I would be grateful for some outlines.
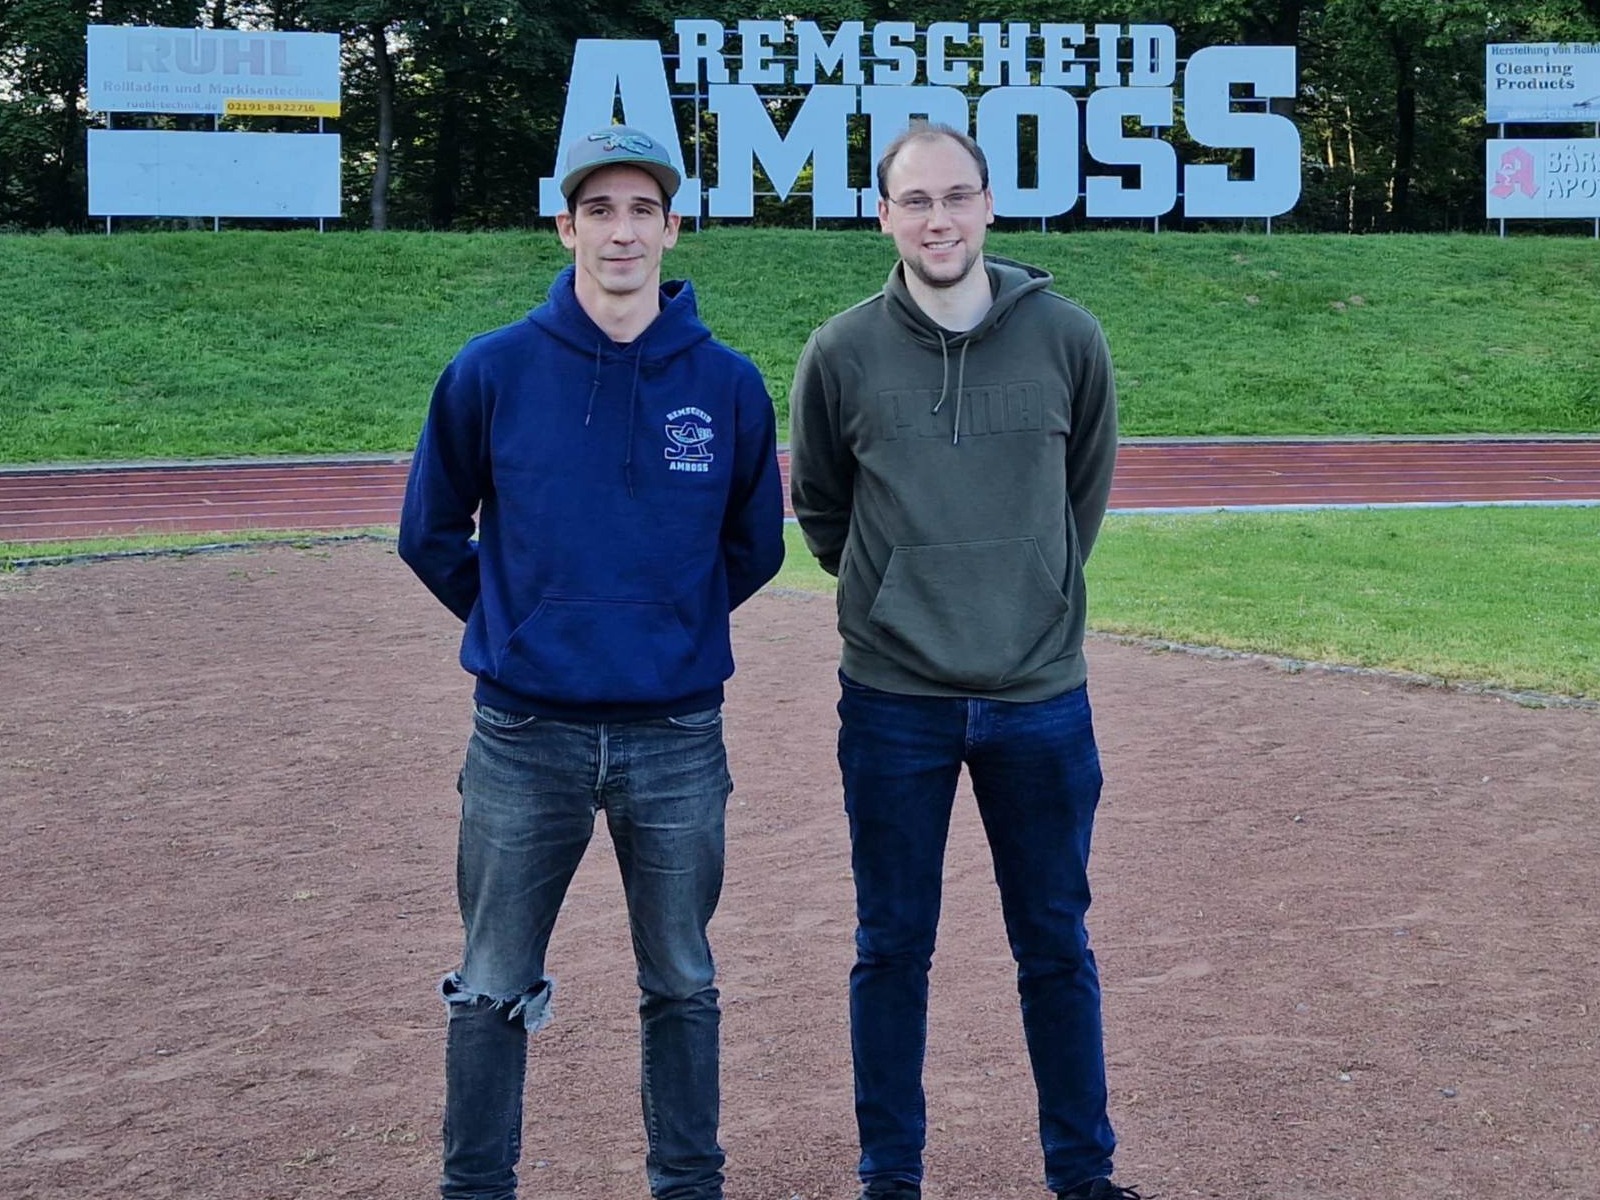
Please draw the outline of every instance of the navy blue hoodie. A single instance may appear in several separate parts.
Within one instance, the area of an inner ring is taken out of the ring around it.
[[[459,656],[482,703],[517,712],[568,720],[617,721],[681,715],[715,706],[733,669],[728,614],[774,576],[783,559],[783,519],[773,405],[752,362],[713,339],[697,314],[692,286],[682,281],[662,285],[660,314],[633,343],[615,344],[578,304],[570,266],[557,277],[546,302],[517,323],[470,340],[439,378],[412,464],[400,522],[399,553],[439,600],[467,623]]]

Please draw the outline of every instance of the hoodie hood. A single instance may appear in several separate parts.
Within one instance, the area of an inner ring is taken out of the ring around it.
[[[660,311],[650,325],[633,342],[621,345],[613,341],[593,320],[579,303],[575,289],[575,268],[569,264],[553,281],[545,303],[529,312],[526,319],[561,342],[588,355],[639,356],[646,367],[669,361],[712,337],[709,330],[699,318],[693,286],[686,280],[667,280],[660,285]]]
[[[631,431],[637,423],[640,380],[666,372],[675,360],[711,338],[709,329],[699,318],[692,284],[685,280],[666,281],[659,286],[660,310],[649,326],[630,344],[618,344],[605,333],[582,307],[575,292],[575,267],[567,266],[554,280],[545,303],[529,312],[528,321],[563,344],[593,360],[593,369],[584,424],[590,425],[606,365],[621,360],[631,365],[627,428]],[[623,468],[629,496],[634,496],[632,436],[623,451]]]
[[[959,333],[945,330],[924,313],[913,298],[905,282],[905,264],[897,262],[890,273],[883,290],[890,312],[915,340],[932,348],[955,348],[969,342],[976,342],[1003,326],[1020,299],[1030,293],[1048,289],[1054,279],[1043,269],[998,256],[984,255],[983,265],[989,279],[993,300],[984,317],[971,329]]]
[[[943,363],[943,376],[939,394],[932,408],[933,413],[939,413],[950,393],[950,353],[957,351],[955,386],[956,410],[952,444],[959,444],[960,438],[962,391],[964,387],[967,348],[1003,326],[1021,299],[1032,292],[1047,290],[1053,281],[1052,276],[1042,269],[998,256],[984,255],[983,262],[993,299],[988,310],[975,326],[963,332],[948,331],[932,320],[918,305],[906,285],[904,262],[897,262],[890,272],[884,291],[888,311],[917,343],[939,350]]]

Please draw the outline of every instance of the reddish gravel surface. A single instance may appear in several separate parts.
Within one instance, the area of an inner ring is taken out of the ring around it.
[[[0,1005],[0,1196],[10,1200],[423,1200],[435,1192],[443,1013],[432,988],[460,949],[452,895],[455,774],[468,724],[468,682],[453,662],[458,629],[381,543],[72,565],[0,576],[0,880]],[[1092,639],[1092,685],[1108,778],[1093,866],[1120,1174],[1164,1200],[1452,1200],[1600,1196],[1600,912],[1595,897],[1600,716],[1366,677],[1212,660]],[[845,998],[852,925],[846,838],[833,762],[835,633],[827,599],[766,592],[739,612],[727,720],[734,774],[727,891],[714,927],[725,998],[725,1124],[730,1200],[849,1200],[854,1194]],[[579,875],[551,946],[559,1010],[532,1052],[525,1196],[559,1200],[645,1197],[636,1089],[636,994],[615,869],[602,832]],[[957,807],[931,1013],[929,1200],[1043,1196],[1010,962],[971,800]]]

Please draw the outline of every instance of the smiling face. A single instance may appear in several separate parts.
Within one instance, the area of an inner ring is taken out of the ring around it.
[[[563,244],[573,252],[576,269],[575,285],[580,302],[607,297],[619,299],[647,293],[653,301],[660,282],[662,253],[676,243],[681,217],[667,211],[661,187],[651,175],[636,166],[618,165],[598,169],[582,181],[568,212],[557,213],[556,221]]]
[[[884,180],[888,198],[880,197],[878,211],[882,230],[893,237],[900,256],[909,271],[931,288],[951,288],[963,283],[980,263],[987,228],[994,220],[993,199],[983,183],[978,165],[964,147],[948,136],[935,135],[908,140],[895,154]],[[953,193],[977,196],[954,214],[942,198]],[[919,214],[904,204],[937,199],[928,212]]]

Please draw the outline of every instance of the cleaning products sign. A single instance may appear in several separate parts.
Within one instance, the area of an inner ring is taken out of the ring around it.
[[[1486,54],[1486,121],[1490,124],[1531,123],[1600,123],[1600,43],[1531,43],[1523,44],[1490,44]]]

